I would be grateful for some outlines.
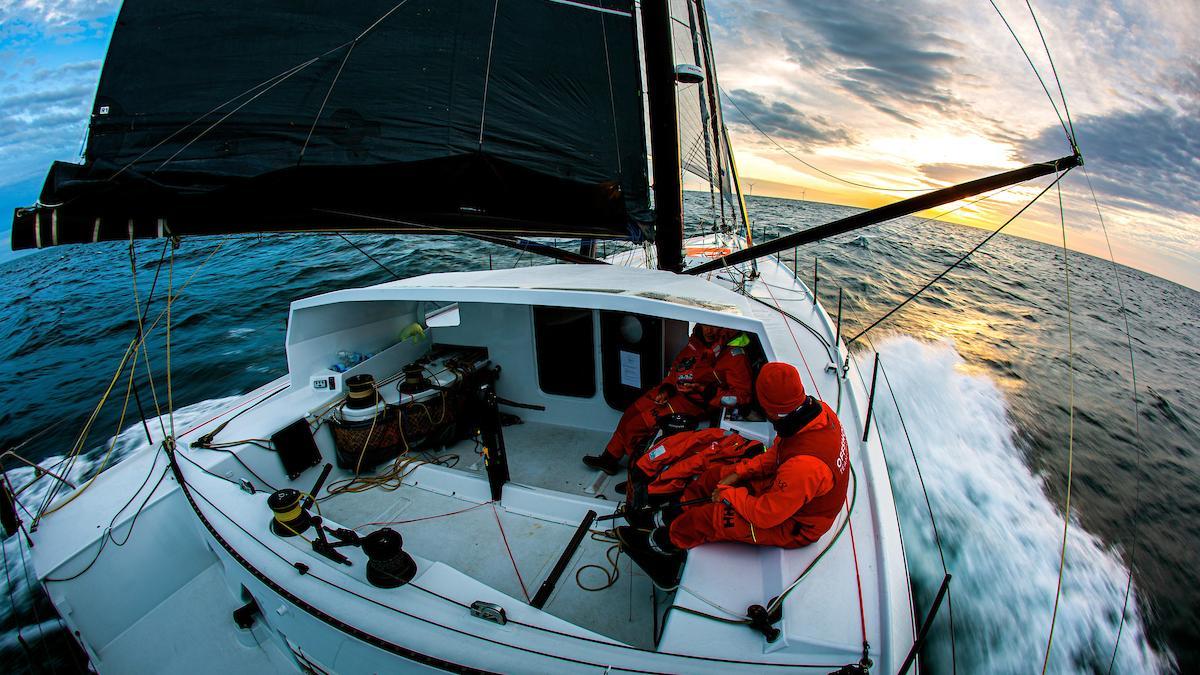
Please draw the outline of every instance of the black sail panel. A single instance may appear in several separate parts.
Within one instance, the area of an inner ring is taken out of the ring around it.
[[[126,0],[118,18],[94,106],[83,164],[57,163],[51,168],[37,208],[17,210],[12,238],[14,248],[136,237],[236,232],[393,230],[438,233],[458,230],[510,234],[652,239],[638,56],[631,0],[357,0],[351,3],[328,0],[216,0],[182,4],[171,0]]]

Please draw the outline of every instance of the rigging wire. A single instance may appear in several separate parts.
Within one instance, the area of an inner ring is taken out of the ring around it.
[[[1069,253],[1061,189],[1060,184],[1057,189],[1062,235],[1065,293],[1065,303],[1067,326],[1068,412],[1069,412],[1066,487],[1063,522],[1063,531],[1054,604],[1042,669],[1043,675],[1047,672],[1063,581],[1070,517],[1070,501],[1072,489],[1074,428],[1075,418],[1075,384],[1073,322],[1070,281]],[[1056,179],[1055,186],[1060,182]]]
[[[1072,131],[1068,126],[1041,74],[1034,63],[1031,57],[1009,22],[994,0],[989,1],[1016,42],[1022,53],[1025,57],[1047,97],[1061,125],[1072,151],[1079,152]]]
[[[1065,93],[1044,34],[1033,8],[1030,0],[1026,0],[1026,4],[1043,45],[1045,52],[1058,88],[1060,98],[1063,104],[1063,109],[1069,129],[1069,136],[1073,150],[1078,153],[1078,149],[1075,142],[1076,136]]]
[[[123,167],[106,180],[111,181],[127,169],[161,146],[169,142],[184,131],[228,105],[249,94],[258,90],[254,95],[201,131],[150,173],[157,172],[163,168],[191,145],[236,113],[269,91],[311,65],[344,48],[353,46],[410,0],[401,0],[351,40],[343,43],[307,60],[293,66],[245,90],[188,123],[151,147]]]
[[[1142,465],[1144,450],[1141,440],[1139,403],[1134,350],[1129,319],[1129,313],[1126,307],[1125,293],[1101,209],[1089,176],[1085,168],[1084,174],[1097,214],[1107,248],[1120,303],[1119,310],[1123,318],[1126,341],[1129,356],[1133,406],[1133,418],[1135,449],[1137,454],[1135,469],[1135,485],[1133,505],[1129,512],[1129,516],[1140,512],[1142,481],[1143,476]],[[1120,644],[1131,592],[1134,563],[1140,548],[1140,528],[1134,528],[1133,544],[1127,571],[1127,577],[1117,635],[1114,642],[1108,673],[1112,672]]]
[[[496,32],[496,22],[498,14],[498,10],[499,0],[494,0],[493,15],[491,19],[491,26],[488,45],[487,59],[482,93],[481,110],[478,139],[478,147],[481,152],[483,148],[486,111],[488,93],[494,46],[494,40]]]
[[[930,187],[914,188],[893,188],[856,182],[846,179],[825,171],[796,155],[778,142],[755,122],[737,103],[735,99],[722,89],[724,99],[730,102],[734,107],[751,125],[755,129],[774,145],[793,159],[816,172],[843,183],[867,189],[891,192],[929,192]]]
[[[297,161],[297,166],[301,163],[305,154],[308,145],[338,81],[343,70],[357,43],[357,39],[349,45],[346,53],[341,62],[315,116],[301,148]]]
[[[1058,184],[1066,173],[1059,173],[1053,182],[1049,184],[1012,216],[977,244],[923,286],[847,341],[848,346],[876,327],[910,302],[918,297],[953,270],[1013,222],[1042,197],[1045,193]]]
[[[340,238],[353,247],[389,274],[396,280],[400,280],[403,278],[394,271],[341,233],[337,233]]]

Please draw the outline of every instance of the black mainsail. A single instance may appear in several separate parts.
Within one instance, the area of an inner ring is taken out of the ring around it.
[[[637,30],[633,0],[359,0],[355,2],[267,0],[251,3],[223,0],[183,4],[169,0],[128,0],[120,11],[93,108],[83,164],[54,163],[36,207],[15,212],[13,249],[145,237],[279,231],[393,231],[653,240]]]

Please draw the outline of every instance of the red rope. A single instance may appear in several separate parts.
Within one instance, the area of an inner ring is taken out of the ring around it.
[[[864,647],[867,643],[867,634],[865,620],[865,612],[862,591],[862,585],[853,526],[849,511],[848,497],[847,499],[847,522],[851,540],[853,557],[855,568],[856,582],[860,613],[860,622]],[[857,480],[854,488],[857,490]]]
[[[531,601],[527,590],[510,547],[501,522],[495,507],[494,503],[488,502],[492,504],[492,509],[505,547],[519,582],[527,603]]]
[[[204,422],[198,424],[183,432],[179,437],[181,438],[236,410],[252,403],[256,403],[263,400],[268,397],[287,387],[289,385],[284,385],[276,389],[253,401],[247,401],[225,410]]]
[[[371,522],[360,525],[353,529],[358,529],[368,526],[379,526],[407,524],[422,521],[451,516],[470,511],[492,503],[494,503],[489,501],[459,510],[447,513],[440,514],[404,520],[392,521]]]
[[[858,621],[863,630],[863,643],[865,651],[866,639],[866,610],[863,604],[863,576],[859,573],[858,562],[858,546],[854,541],[854,523],[850,517],[850,497],[846,496],[846,524],[850,529],[850,548],[854,556],[854,582],[857,586],[858,594]],[[809,379],[816,390],[818,399],[825,399],[821,394],[821,388],[817,383],[817,378],[812,376],[812,370],[809,366],[809,359],[804,358],[804,353],[796,336],[796,331],[792,330],[792,320],[782,313],[784,307],[780,306],[779,300],[771,290],[769,283],[764,282],[762,286],[767,289],[768,294],[778,310],[787,328],[787,333],[791,335],[797,351],[800,355],[800,360],[804,365],[804,370],[809,371]],[[858,489],[857,481],[853,488]]]
[[[780,316],[788,330],[799,353],[802,361],[817,393],[817,397],[823,400],[817,381],[812,372],[792,328],[790,320],[783,312],[782,308],[778,300],[774,295],[769,284],[764,282],[763,284],[779,312]]]
[[[862,585],[855,538],[849,510],[849,496],[846,500],[847,516],[847,523],[851,540],[853,557],[855,568],[856,584],[860,615],[860,624],[864,646],[867,642],[867,635],[865,619],[865,610],[862,592]],[[823,399],[816,379],[813,375],[803,351],[800,347],[798,340],[791,326],[791,321],[786,315],[782,314],[783,310],[778,300],[773,293],[769,284],[763,284],[775,305],[781,311],[780,315],[792,338],[819,398]]]

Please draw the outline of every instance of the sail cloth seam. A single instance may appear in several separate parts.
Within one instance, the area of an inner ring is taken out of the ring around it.
[[[1056,180],[1062,237],[1067,333],[1068,405],[1069,420],[1068,426],[1067,468],[1062,541],[1053,609],[1042,669],[1044,675],[1047,671],[1053,640],[1063,581],[1070,520],[1070,502],[1072,489],[1074,428],[1075,418],[1075,379],[1074,360],[1073,319],[1070,284],[1069,250],[1067,244],[1067,234],[1061,188],[1058,180]]]
[[[927,283],[904,300],[847,341],[846,345],[848,346],[876,327],[931,287],[939,281],[1012,223],[1048,191],[1059,183],[1066,172],[1056,174],[1055,180],[1048,185],[1031,200],[1000,226]]]
[[[325,213],[407,226],[420,229],[438,231],[448,235],[462,236],[521,250],[522,252],[529,251],[539,254],[585,264],[609,264],[605,261],[576,254],[547,245],[524,239],[513,239],[486,233],[494,230],[464,230],[372,215],[325,209],[313,209],[316,211]],[[570,237],[571,233],[559,233]]]
[[[608,90],[610,105],[610,111],[613,127],[614,142],[616,154],[618,177],[618,181],[623,181],[624,175],[621,156],[621,146],[618,126],[611,65],[605,16],[599,15],[600,21]]]

